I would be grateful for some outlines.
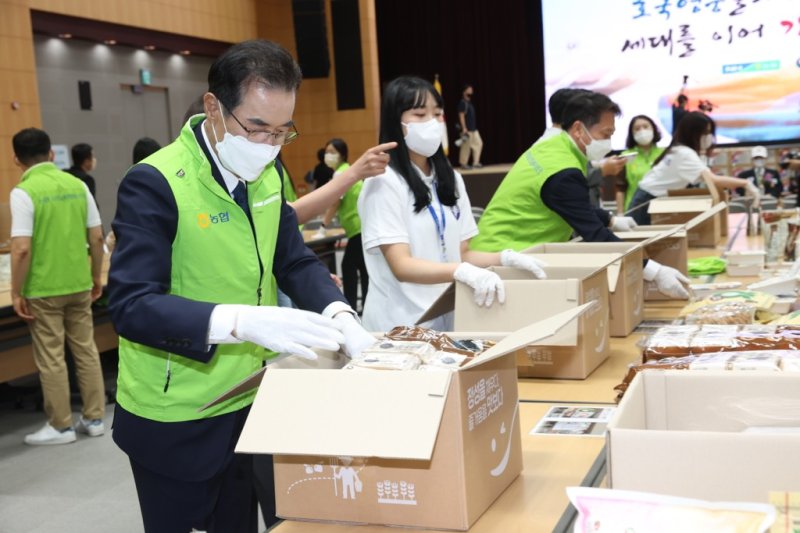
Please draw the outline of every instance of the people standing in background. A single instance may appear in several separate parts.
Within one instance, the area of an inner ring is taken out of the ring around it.
[[[347,243],[341,265],[344,295],[353,309],[357,309],[359,279],[361,288],[362,302],[366,300],[369,280],[362,249],[361,222],[358,212],[358,199],[363,187],[363,181],[358,181],[343,194],[341,198],[329,207],[324,217],[320,230],[320,237],[325,237],[325,228],[330,225],[334,215],[338,216],[339,222],[344,231],[347,238]],[[344,140],[335,137],[326,143],[324,160],[327,166],[334,170],[334,176],[338,173],[347,170],[350,166],[348,162],[348,147]]]
[[[12,140],[15,162],[23,171],[19,184],[11,191],[11,295],[14,312],[29,324],[35,363],[39,372],[47,422],[41,429],[25,437],[25,443],[31,445],[65,444],[76,441],[76,431],[97,437],[104,433],[105,393],[100,360],[94,337],[91,305],[102,293],[103,238],[100,216],[87,185],[55,167],[49,135],[40,129],[28,128],[17,133]],[[81,417],[73,428],[68,375],[64,348],[65,338],[73,355],[83,406]],[[87,260],[87,241],[91,260]]]
[[[681,121],[690,111],[687,109],[688,97],[684,94],[682,89],[672,106],[672,135],[676,133],[678,126]]]
[[[109,310],[119,338],[119,372],[113,438],[130,460],[146,532],[211,531],[255,533],[258,526],[252,455],[233,453],[254,396],[253,390],[201,411],[201,407],[259,369],[278,352],[316,358],[310,347],[339,350],[355,357],[375,340],[361,325],[322,263],[303,243],[294,210],[285,202],[275,160],[282,146],[299,137],[292,120],[301,74],[299,66],[283,47],[270,41],[252,40],[233,45],[213,63],[208,74],[209,90],[204,96],[204,114],[191,117],[175,141],[128,171],[120,186],[114,228],[118,240],[109,275]],[[277,307],[271,276],[298,306],[308,311]],[[264,516],[268,524],[275,522],[273,497],[272,511]],[[371,160],[377,173],[381,171],[380,157]]]
[[[132,153],[132,164],[137,164],[147,157],[158,151],[162,146],[155,140],[149,137],[141,137],[134,145]]]
[[[472,85],[468,84],[462,88],[462,98],[459,103],[457,108],[459,120],[460,134],[462,137],[466,134],[467,138],[465,138],[459,148],[459,162],[461,169],[482,168],[481,159],[481,155],[483,142],[477,127],[477,121],[475,108],[472,100],[474,95],[474,91]],[[472,163],[470,166],[470,153],[472,157]]]
[[[657,158],[664,152],[664,148],[658,147],[657,143],[661,140],[661,132],[652,119],[645,115],[637,115],[630,121],[626,141],[626,149],[636,151],[636,157],[629,159],[625,165],[625,173],[617,181],[616,201],[617,205],[617,214],[622,215],[630,208],[630,204],[639,182],[652,167]]]
[[[497,274],[483,267],[501,265],[527,269],[539,278],[545,277],[541,264],[532,258],[509,250],[490,254],[469,251],[469,240],[478,233],[462,178],[450,165],[442,150],[440,128],[442,100],[429,81],[414,77],[400,77],[386,85],[381,106],[380,142],[396,142],[398,147],[390,152],[390,163],[384,175],[366,180],[359,199],[358,210],[361,217],[363,245],[370,283],[363,315],[363,324],[369,331],[386,331],[397,325],[412,326],[454,279],[472,287],[476,304],[490,306],[496,298],[502,305],[504,298],[503,283]],[[422,324],[441,331],[452,330],[452,312]]]
[[[680,189],[699,184],[702,181],[718,188],[745,188],[748,196],[752,196],[757,204],[760,197],[759,189],[750,181],[738,178],[717,175],[708,167],[706,156],[716,142],[713,132],[715,127],[712,119],[701,112],[691,112],[682,118],[670,144],[656,160],[651,169],[640,181],[630,203],[631,209],[647,203],[654,198],[667,196],[670,189]],[[650,225],[650,217],[646,206],[631,213],[635,221],[642,225]]]
[[[779,171],[775,169],[766,168],[766,159],[768,155],[766,147],[762,146],[756,146],[751,149],[751,159],[753,166],[752,168],[739,173],[737,177],[751,181],[764,193],[775,198],[780,198],[784,190]],[[745,193],[744,189],[739,188],[735,191],[742,197]]]
[[[311,177],[310,183],[314,183],[314,189],[318,189],[320,188],[330,181],[333,176],[334,172],[325,162],[325,149],[324,147],[317,150],[317,155],[318,163],[310,173]]]
[[[94,171],[97,166],[97,161],[91,145],[84,143],[80,143],[73,146],[71,152],[73,165],[66,171],[79,179],[86,184],[96,203],[96,186],[95,179],[88,173]]]

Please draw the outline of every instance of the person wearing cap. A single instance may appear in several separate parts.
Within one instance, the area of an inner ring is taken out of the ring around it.
[[[738,178],[747,179],[766,194],[777,198],[781,197],[784,188],[778,170],[766,167],[766,159],[768,155],[767,149],[763,146],[754,146],[751,151],[752,168],[739,173]],[[744,195],[744,189],[740,188],[735,191],[742,196]]]

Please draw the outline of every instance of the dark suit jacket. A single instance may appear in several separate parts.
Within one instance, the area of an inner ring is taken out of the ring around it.
[[[112,226],[117,237],[117,245],[112,257],[108,286],[109,308],[116,331],[129,340],[161,349],[203,362],[209,362],[217,345],[207,346],[210,315],[216,303],[195,301],[170,294],[172,244],[177,232],[177,204],[166,179],[152,166],[140,163],[129,170],[119,187],[117,210]],[[114,440],[131,458],[147,468],[184,480],[207,480],[232,453],[231,442],[237,440],[243,413],[232,413],[198,421],[163,423],[141,418],[117,406],[114,429]],[[272,272],[279,286],[301,308],[320,313],[332,301],[347,301],[331,280],[327,269],[303,242],[294,210],[283,200],[279,227],[262,229],[278,233]],[[198,125],[194,134],[211,165],[215,180],[227,192],[220,171],[215,167]],[[237,265],[232,262],[230,272],[235,275]]]
[[[96,186],[94,178],[79,167],[73,166],[66,171],[82,181],[86,184],[92,196],[96,199]]]
[[[773,169],[765,168],[762,178],[765,193],[776,198],[780,197],[783,191],[783,185],[781,181],[779,172]],[[755,176],[755,169],[750,169],[739,173],[738,177],[749,180],[758,186],[762,183],[758,183]],[[744,195],[744,189],[742,188],[735,189],[739,195]]]

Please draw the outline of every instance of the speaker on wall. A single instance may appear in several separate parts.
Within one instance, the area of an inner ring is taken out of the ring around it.
[[[363,109],[365,105],[365,97],[362,52],[360,29],[359,4],[358,0],[331,0],[331,11],[336,81],[337,105],[339,110]]]
[[[80,108],[82,110],[92,110],[92,103],[90,82],[83,80],[79,80],[78,85]]]
[[[292,0],[293,16],[298,62],[301,68],[304,78],[327,78],[330,70],[330,61],[327,43],[327,37],[325,15],[324,0]]]

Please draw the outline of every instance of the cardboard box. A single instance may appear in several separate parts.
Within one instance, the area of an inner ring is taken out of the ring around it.
[[[800,465],[796,452],[800,445],[798,406],[800,402],[800,373],[647,371],[636,375],[608,425],[607,432],[607,466],[610,486],[615,489],[644,491],[706,500],[766,502],[770,491],[797,491],[800,486]],[[749,428],[761,429],[753,432],[743,432]]]
[[[762,250],[760,251],[736,251],[728,252],[725,258],[727,262],[726,269],[726,273],[730,276],[757,276],[762,272],[764,268],[766,252]]]
[[[705,188],[694,188],[672,189],[667,191],[667,195],[670,197],[680,196],[678,197],[695,196],[711,196],[715,205],[723,201],[728,201],[728,194],[720,194],[714,183],[707,180]],[[729,210],[727,206],[721,211],[719,216],[720,224],[720,232],[722,237],[728,236],[729,228],[728,220],[729,216]]]
[[[236,391],[260,386],[235,452],[274,454],[277,514],[283,518],[456,530],[467,530],[522,471],[522,458],[514,352],[520,347],[551,336],[591,307],[583,305],[516,331],[457,371],[365,371],[274,369],[268,367],[232,389]]]
[[[683,224],[710,210],[714,204],[712,197],[662,197],[651,200],[648,209],[653,224]],[[687,228],[688,242],[690,247],[715,247],[721,238],[721,225],[719,217],[716,213],[691,228]],[[722,207],[721,211],[725,208],[727,204],[721,203]]]
[[[681,225],[641,226],[635,231],[617,233],[618,237],[625,242],[642,242],[646,257],[659,263],[676,269],[684,274],[688,274],[688,244],[687,233]],[[644,301],[671,300],[672,298],[659,292],[655,284],[644,280]]]
[[[626,337],[639,325],[643,317],[643,280],[642,276],[643,258],[643,250],[640,243],[614,242],[593,243],[579,242],[577,243],[558,243],[538,245],[523,251],[523,253],[542,254],[539,258],[553,266],[564,266],[577,263],[588,266],[593,266],[604,260],[605,254],[621,254],[621,259],[608,265],[607,269],[610,298],[609,306],[610,320],[610,336],[615,337]],[[580,253],[580,258],[574,255]]]
[[[512,331],[592,301],[597,301],[598,305],[582,316],[579,320],[568,325],[544,344],[535,342],[517,352],[519,377],[573,379],[584,379],[608,357],[609,341],[608,283],[604,267],[544,267],[549,279],[535,280],[530,272],[511,268],[492,267],[505,282],[506,304],[496,304],[489,308],[477,306],[473,301],[473,289],[461,283],[453,283],[417,322],[422,323],[454,309],[455,331],[484,331],[498,333]],[[547,305],[537,305],[533,302],[547,302]]]

